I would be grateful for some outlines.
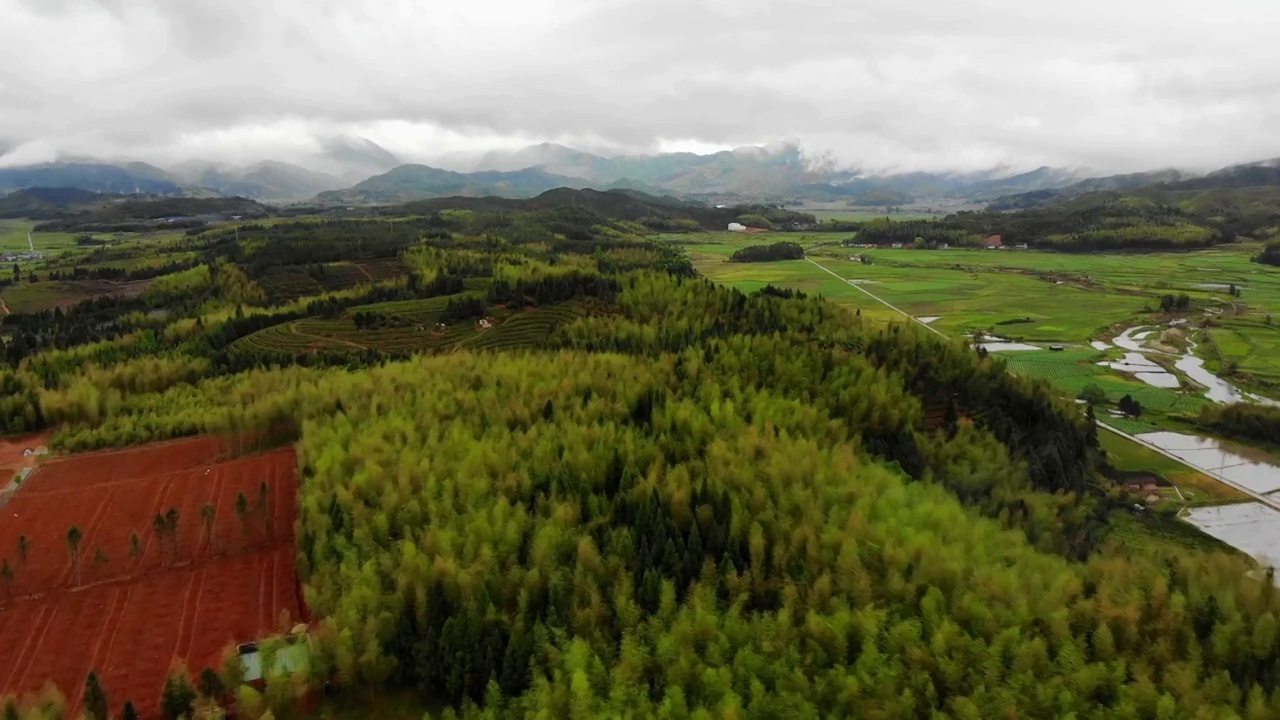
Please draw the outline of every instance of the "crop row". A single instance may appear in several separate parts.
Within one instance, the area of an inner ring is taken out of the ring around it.
[[[355,263],[362,269],[367,276],[375,281],[389,280],[404,274],[405,270],[404,264],[397,258],[383,258]]]
[[[337,291],[351,288],[363,282],[368,282],[368,277],[352,264],[343,262],[344,263],[332,263],[324,266],[324,276],[319,280],[325,291]]]
[[[292,332],[292,323],[283,323],[278,325],[270,326],[238,340],[232,346],[232,350],[245,350],[294,351],[307,349],[313,339]]]
[[[516,314],[505,322],[493,329],[483,333],[466,345],[470,349],[504,349],[537,345],[546,339],[555,328],[561,324],[575,320],[587,314],[586,307],[580,303],[568,302]]]
[[[321,293],[324,289],[310,276],[301,272],[274,272],[264,276],[258,280],[258,284],[272,301],[292,300],[297,298]]]
[[[432,325],[448,303],[450,296],[431,299],[387,302],[351,308],[349,312],[379,312],[411,319],[421,325],[359,330],[349,317],[338,319],[312,318],[283,323],[263,329],[237,341],[232,349],[254,352],[298,353],[316,349],[337,350],[369,348],[386,352],[415,351],[445,351],[461,346],[477,349],[499,349],[534,346],[543,342],[557,326],[585,316],[589,309],[582,303],[570,302],[517,313],[506,319],[495,317],[496,327],[480,332],[475,321],[469,320],[453,323],[439,333]]]
[[[1013,372],[1024,375],[1052,379],[1071,377],[1089,377],[1105,374],[1104,370],[1096,365],[1067,362],[1031,361],[1018,358],[1008,360],[1007,367]]]
[[[424,323],[434,323],[451,300],[461,297],[461,294],[441,297],[400,301],[390,301],[354,307],[348,310],[348,315],[360,312],[374,312],[390,316],[398,316]]]

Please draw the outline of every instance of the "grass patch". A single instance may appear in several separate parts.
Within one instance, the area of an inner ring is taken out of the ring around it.
[[[28,220],[0,219],[0,252],[27,252],[29,248],[27,233],[31,232],[36,223]],[[32,232],[31,237],[36,251],[51,255],[78,248],[76,241],[80,234],[76,233],[38,233]]]
[[[1137,514],[1127,511],[1115,511],[1110,518],[1108,540],[1124,548],[1127,553],[1144,551],[1165,554],[1172,552],[1198,551],[1211,552],[1218,551],[1239,554],[1238,550],[1203,532],[1189,523],[1155,512]]]

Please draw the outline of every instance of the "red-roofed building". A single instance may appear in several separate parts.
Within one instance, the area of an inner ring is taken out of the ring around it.
[[[989,249],[1001,248],[1003,245],[1002,239],[1000,235],[993,235],[986,238],[985,243],[985,247]]]

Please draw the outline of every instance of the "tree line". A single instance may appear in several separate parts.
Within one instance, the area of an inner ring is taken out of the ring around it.
[[[735,251],[729,259],[733,262],[763,262],[804,259],[804,249],[797,243],[784,241],[763,245],[748,246]]]

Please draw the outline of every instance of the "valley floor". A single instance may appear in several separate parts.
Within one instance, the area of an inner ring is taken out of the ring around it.
[[[1220,400],[1252,395],[1267,403],[1280,395],[1280,324],[1280,271],[1249,261],[1258,248],[1244,245],[1195,252],[1134,254],[1070,254],[1029,251],[872,249],[841,246],[833,234],[810,234],[798,239],[806,248],[805,260],[759,263],[731,262],[728,256],[741,247],[781,240],[795,241],[796,235],[749,236],[729,232],[667,238],[685,247],[698,270],[713,280],[750,292],[771,285],[823,296],[879,323],[914,320],[937,334],[980,341],[1005,358],[1012,372],[1048,379],[1073,398],[1092,385],[1106,395],[1097,417],[1113,433],[1103,433],[1104,444],[1122,471],[1152,471],[1169,483],[1152,497],[1141,497],[1156,506],[1173,508],[1244,502],[1277,512],[1251,515],[1250,525],[1280,525],[1280,460],[1272,455],[1234,463],[1178,450],[1151,433],[1166,431],[1205,436],[1193,420],[1201,408]],[[1191,309],[1181,314],[1160,312],[1162,296],[1187,294]],[[1143,416],[1130,417],[1111,407],[1126,395],[1141,402]],[[1204,530],[1216,535],[1219,525],[1188,517]],[[1280,556],[1279,540],[1263,554]],[[1256,543],[1245,550],[1257,555]]]

